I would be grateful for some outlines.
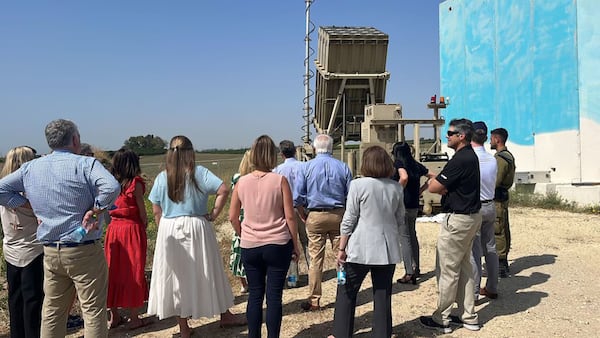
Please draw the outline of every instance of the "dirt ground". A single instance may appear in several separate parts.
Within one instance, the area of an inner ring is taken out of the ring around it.
[[[446,337],[540,337],[544,336],[581,337],[597,336],[600,331],[600,293],[595,293],[594,288],[600,279],[600,269],[596,266],[600,261],[600,216],[514,207],[511,211],[511,226],[513,237],[513,247],[509,257],[512,277],[500,280],[498,300],[479,299],[476,309],[483,327],[477,334],[460,327]],[[421,270],[423,275],[417,286],[394,283],[392,300],[393,304],[393,332],[398,337],[429,337],[439,335],[420,326],[418,319],[420,315],[430,315],[435,308],[437,299],[434,273],[435,243],[439,227],[438,223],[418,223],[418,234],[421,245]],[[331,333],[335,298],[335,276],[332,255],[323,286],[322,311],[314,313],[303,313],[298,306],[307,296],[306,266],[301,263],[300,288],[284,290],[284,312],[281,337],[325,337]],[[156,318],[148,318],[153,324],[134,331],[127,331],[123,326],[110,331],[110,337],[178,337],[178,327],[174,318],[160,321]],[[355,332],[356,337],[370,337],[372,311],[370,278],[366,278],[359,296],[359,304],[356,311]],[[217,318],[190,320],[195,337],[247,337],[247,331],[245,327],[220,329]],[[239,294],[239,285],[236,281],[233,286],[236,297],[233,312],[244,313],[246,304],[246,296]],[[229,224],[218,226],[220,236],[227,237],[231,234]],[[396,269],[395,280],[403,275],[404,270],[401,264]],[[69,335],[70,338],[83,336],[83,330]],[[267,330],[263,324],[263,337]]]

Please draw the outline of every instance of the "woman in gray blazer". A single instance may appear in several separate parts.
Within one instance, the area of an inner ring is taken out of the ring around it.
[[[392,288],[392,278],[395,271],[395,265],[401,261],[401,257],[399,228],[403,225],[405,218],[402,187],[395,181],[388,178],[395,172],[391,158],[381,146],[373,146],[366,149],[362,157],[361,172],[363,177],[352,181],[347,198],[346,208],[341,225],[341,236],[337,258],[338,264],[344,266],[346,273],[346,285],[338,285],[334,316],[334,333],[331,337],[351,337],[354,330],[354,320],[357,294],[367,273],[371,272],[374,306],[372,329],[372,337],[390,337],[392,333],[391,300]]]

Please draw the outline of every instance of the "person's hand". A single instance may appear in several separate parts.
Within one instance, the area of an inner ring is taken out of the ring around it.
[[[346,251],[338,250],[337,259],[336,259],[338,266],[340,266],[347,262],[346,261],[347,256]]]
[[[292,259],[296,264],[299,260],[299,251],[297,247],[295,246],[292,253]]]
[[[93,230],[97,230],[99,227],[99,223],[98,218],[94,211],[92,210],[88,210],[84,215],[82,222],[82,226],[85,230],[89,232]]]

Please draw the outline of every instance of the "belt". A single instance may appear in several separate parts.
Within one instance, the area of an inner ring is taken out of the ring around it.
[[[482,200],[481,203],[490,203],[494,201],[490,199],[491,200]]]
[[[338,209],[342,209],[342,207],[335,207],[333,208],[309,208],[308,211],[311,212],[325,212],[334,210]]]
[[[43,243],[44,246],[49,247],[57,248],[64,247],[75,247],[87,245],[92,244],[96,242],[96,240],[86,240],[88,241],[78,242],[49,242]]]
[[[479,213],[479,211],[472,212],[468,211],[452,211],[451,213],[463,215],[471,215]]]

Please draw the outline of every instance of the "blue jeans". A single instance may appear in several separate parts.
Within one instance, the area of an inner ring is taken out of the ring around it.
[[[279,337],[282,319],[282,295],[287,273],[290,263],[293,250],[293,244],[291,240],[285,245],[270,244],[250,249],[242,248],[241,254],[243,263],[246,273],[249,294],[248,298],[246,314],[248,322],[249,338],[261,337],[262,313],[262,306],[266,293],[266,302],[267,306],[266,315],[266,321],[268,337]]]

